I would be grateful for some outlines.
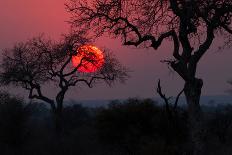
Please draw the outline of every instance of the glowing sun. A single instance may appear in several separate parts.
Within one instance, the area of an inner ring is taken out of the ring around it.
[[[80,72],[84,72],[88,73],[95,72],[101,68],[103,66],[104,62],[104,56],[102,51],[95,46],[91,45],[83,45],[77,49],[77,55],[73,56],[72,59],[72,63],[74,67],[78,67],[78,71]]]

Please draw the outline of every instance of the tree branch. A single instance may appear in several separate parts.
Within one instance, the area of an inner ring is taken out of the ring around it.
[[[192,62],[195,64],[198,63],[198,62],[200,59],[209,48],[212,43],[214,39],[214,30],[212,26],[211,28],[210,24],[207,28],[207,34],[205,42],[201,45],[200,44],[199,48],[194,54],[192,58],[193,58]]]
[[[164,101],[166,106],[166,109],[169,115],[171,113],[169,104],[169,100],[172,98],[169,97],[168,99],[166,96],[162,91],[161,84],[160,85],[160,80],[159,78],[158,83],[157,92]]]
[[[37,87],[31,87],[31,89],[29,91],[29,98],[31,99],[35,99],[33,98],[38,99],[44,101],[44,102],[49,103],[53,111],[54,109],[55,111],[56,107],[54,101],[50,99],[47,97],[46,97],[43,95],[39,86],[35,86]],[[38,94],[38,95],[33,94],[33,91],[35,88],[36,90]]]
[[[86,60],[86,58],[84,57],[82,57],[79,64],[71,71],[69,73],[63,74],[61,75],[64,77],[66,77],[72,75],[77,71],[80,66],[81,68],[81,64],[82,65],[84,60]]]
[[[177,96],[174,104],[174,109],[176,109],[178,105],[179,99],[179,98],[184,91],[184,89],[182,89]]]

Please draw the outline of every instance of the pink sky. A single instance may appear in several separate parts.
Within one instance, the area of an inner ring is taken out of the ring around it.
[[[180,90],[183,85],[182,80],[174,73],[170,73],[170,71],[165,64],[160,63],[160,60],[170,57],[172,45],[166,42],[158,51],[141,49],[136,49],[133,47],[122,47],[118,40],[112,40],[104,38],[100,38],[96,44],[100,47],[104,47],[111,48],[122,63],[133,70],[131,77],[125,85],[116,85],[115,87],[109,88],[103,85],[99,85],[95,88],[89,89],[85,87],[81,88],[72,89],[68,95],[68,98],[73,98],[78,95],[79,99],[109,99],[133,97],[152,97],[156,96],[155,89],[157,81],[160,78],[167,93],[173,96]],[[64,21],[67,21],[69,16],[66,12],[64,6],[64,0],[0,0],[0,50],[12,46],[15,42],[23,41],[33,36],[44,33],[52,38],[58,38],[60,34],[68,31],[69,25]],[[231,68],[232,64],[231,57],[232,59],[232,52],[229,50],[225,50],[219,53],[212,48],[203,58],[198,67],[199,67],[198,73],[200,77],[204,79],[203,95],[211,95],[224,94],[224,91],[231,87],[225,82],[232,77],[232,72]],[[218,44],[216,40],[214,44]]]
[[[64,3],[62,0],[1,0],[0,5],[1,10],[0,17],[1,27],[0,32],[1,36],[1,40],[9,45],[13,42],[23,40],[38,34],[45,32],[49,35],[53,37],[57,37],[60,33],[64,33],[68,29],[68,25],[64,21],[68,19],[68,14],[65,12]]]

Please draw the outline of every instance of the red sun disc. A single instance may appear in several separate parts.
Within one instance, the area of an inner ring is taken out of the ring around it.
[[[104,62],[104,56],[102,51],[95,46],[91,45],[83,45],[77,49],[77,55],[73,56],[72,59],[72,63],[74,67],[78,67],[78,71],[80,72],[84,72],[88,73],[95,72],[101,68],[103,66]]]

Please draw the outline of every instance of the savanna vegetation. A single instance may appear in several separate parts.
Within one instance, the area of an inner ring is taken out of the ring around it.
[[[173,118],[169,118],[165,104],[159,104],[155,101],[150,99],[142,99],[132,98],[122,101],[111,101],[107,107],[99,107],[95,108],[85,107],[80,104],[76,104],[64,106],[63,113],[63,131],[61,135],[57,137],[55,125],[53,123],[51,109],[43,103],[28,103],[18,97],[11,95],[7,93],[1,92],[0,97],[0,146],[2,155],[51,155],[55,154],[60,155],[72,155],[76,154],[83,155],[129,155],[133,154],[138,155],[178,155],[191,154],[189,138],[188,113],[184,107],[178,107],[173,114]],[[232,106],[223,104],[216,107],[204,107],[203,110],[205,116],[204,127],[204,143],[207,154],[214,155],[230,155],[232,146]]]
[[[231,47],[231,34],[232,0],[99,0],[89,1],[81,0],[69,0],[65,7],[72,16],[70,22],[72,29],[70,33],[65,35],[58,41],[47,39],[42,35],[17,44],[3,51],[2,59],[0,67],[0,85],[20,87],[28,91],[29,102],[5,92],[0,92],[0,154],[8,155],[135,155],[230,155],[232,151],[232,108],[231,104],[214,107],[205,107],[200,105],[200,100],[203,81],[197,74],[197,66],[202,58],[209,50],[217,36],[224,39],[223,47]],[[169,97],[163,92],[160,80],[158,83],[157,92],[164,102],[161,104],[151,99],[142,99],[132,98],[122,101],[118,100],[110,102],[107,107],[99,107],[95,108],[85,107],[79,104],[65,104],[65,95],[71,88],[81,84],[91,88],[101,81],[111,86],[114,82],[124,82],[128,77],[128,69],[122,65],[111,52],[104,50],[104,64],[94,72],[80,72],[79,67],[86,67],[84,61],[97,67],[96,55],[90,51],[90,55],[85,55],[76,66],[72,66],[72,58],[81,52],[77,50],[84,45],[92,43],[97,38],[106,34],[115,38],[120,37],[123,45],[157,49],[167,40],[173,43],[173,50],[171,58],[163,61],[169,65],[184,82],[184,87],[177,95],[176,100],[172,103]],[[57,92],[51,98],[45,87],[52,84]],[[179,96],[183,93],[186,99],[186,106],[178,105]]]

